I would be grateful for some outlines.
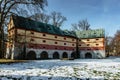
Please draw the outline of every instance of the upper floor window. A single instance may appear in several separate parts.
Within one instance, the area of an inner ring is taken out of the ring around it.
[[[46,36],[46,34],[43,34],[43,36]]]
[[[54,37],[57,38],[57,36]]]
[[[95,39],[98,40],[100,39]]]
[[[43,40],[44,44],[46,41],[47,40]]]
[[[31,30],[31,34],[34,34],[33,30],[32,32]]]
[[[64,40],[66,40],[66,37],[64,37]]]
[[[71,40],[74,41],[74,39]]]
[[[87,44],[87,46],[90,46],[90,44]]]
[[[34,41],[34,39],[29,40],[32,41]]]
[[[12,32],[13,34],[13,29]]]
[[[71,45],[74,46],[74,44]]]
[[[97,47],[99,44],[96,44]]]
[[[55,44],[58,44],[58,42],[55,42]]]
[[[90,41],[88,38],[87,41]]]
[[[63,44],[66,45],[66,43]]]

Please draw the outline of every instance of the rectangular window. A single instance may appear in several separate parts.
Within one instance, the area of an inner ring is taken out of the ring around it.
[[[31,30],[31,34],[34,34],[33,30],[32,32]]]
[[[34,39],[29,40],[32,41],[34,41]]]
[[[46,40],[43,40],[44,43],[46,43]]]
[[[54,37],[57,38],[57,36]]]
[[[98,40],[100,39],[95,39]]]
[[[65,40],[66,40],[65,36],[64,39]]]
[[[89,39],[86,40],[89,41]]]
[[[66,43],[63,44],[66,45]]]
[[[43,36],[46,36],[46,34],[43,34]]]
[[[74,44],[71,45],[74,46]]]
[[[58,42],[55,42],[55,44],[58,44]]]
[[[74,41],[74,39],[71,40]]]
[[[90,44],[87,44],[87,46],[90,46]]]
[[[96,44],[97,47],[99,44]]]

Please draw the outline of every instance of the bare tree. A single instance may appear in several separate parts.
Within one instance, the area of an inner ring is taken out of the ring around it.
[[[61,13],[57,12],[53,11],[55,12],[52,12],[50,16],[51,18],[52,25],[56,26],[57,27],[61,27],[63,23],[67,20],[66,17],[62,16]]]
[[[113,47],[110,47],[114,44],[112,44],[113,40],[113,37],[109,36],[106,36],[105,39],[105,44],[106,56],[108,57],[110,55],[114,55],[112,54],[113,52]]]
[[[120,57],[120,30],[118,30],[115,35],[112,41],[112,45],[113,49],[117,56],[118,54]]]
[[[1,57],[3,57],[4,51],[3,52],[4,48],[4,30],[5,24],[7,20],[10,16],[11,14],[15,13],[15,9],[17,8],[17,5],[23,4],[27,6],[35,7],[37,9],[41,10],[42,9],[43,11],[45,5],[46,7],[47,4],[47,0],[0,0],[0,52],[1,54],[2,52]]]
[[[33,20],[38,21],[45,23],[49,23],[50,19],[50,16],[44,13],[39,13],[41,14],[37,13],[36,14],[29,17],[30,18]]]
[[[57,27],[61,27],[63,23],[67,20],[66,17],[62,16],[61,13],[57,12],[53,11],[55,12],[52,12],[49,16],[49,14],[42,13],[38,13],[33,15],[28,18],[30,18],[36,21],[39,21],[45,23],[49,23]]]
[[[90,29],[90,25],[87,20],[86,18],[85,20],[81,20],[76,24],[77,23],[72,24],[72,29],[75,31],[88,30]]]

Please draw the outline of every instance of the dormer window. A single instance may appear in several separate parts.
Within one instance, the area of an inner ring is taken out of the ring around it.
[[[49,28],[48,26],[48,30],[51,30],[50,26]]]

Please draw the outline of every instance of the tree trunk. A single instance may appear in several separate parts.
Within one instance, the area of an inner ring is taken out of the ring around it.
[[[1,21],[0,23],[0,58],[4,58],[4,54],[5,50],[4,45],[5,45],[4,40],[4,31]]]

